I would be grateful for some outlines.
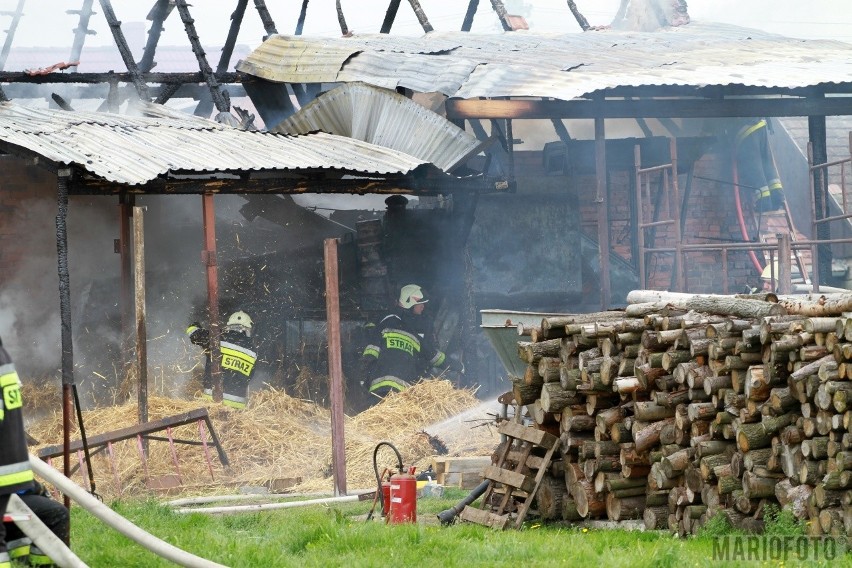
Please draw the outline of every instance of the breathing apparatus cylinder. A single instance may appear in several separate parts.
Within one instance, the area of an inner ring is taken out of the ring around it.
[[[417,481],[414,475],[414,465],[406,472],[402,472],[392,475],[390,479],[389,496],[390,504],[387,519],[390,524],[412,523],[416,522],[416,517]]]

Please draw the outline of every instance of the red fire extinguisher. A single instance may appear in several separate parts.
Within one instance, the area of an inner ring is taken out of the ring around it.
[[[417,496],[416,479],[414,475],[415,467],[411,466],[407,472],[402,472],[392,475],[390,479],[390,500],[389,512],[387,519],[390,524],[412,523],[416,522],[416,500]]]

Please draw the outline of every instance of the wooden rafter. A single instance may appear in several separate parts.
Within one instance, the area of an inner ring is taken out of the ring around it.
[[[230,103],[226,94],[222,90],[206,58],[206,55],[194,26],[194,21],[190,13],[186,0],[175,0],[176,6],[180,15],[199,66],[201,72],[209,89],[213,101],[217,109],[221,113],[227,113],[230,109]],[[198,110],[204,109],[197,109],[196,114],[198,114]]]
[[[310,0],[303,0],[297,24],[295,31],[295,35],[302,35],[305,21],[306,17],[306,13],[309,1]]]
[[[401,0],[390,0],[390,2],[387,10],[381,27],[380,32],[385,34],[390,33],[393,24],[398,11]]]
[[[508,19],[508,14],[502,0],[491,0],[492,7],[497,15],[500,21],[504,31],[512,31],[512,27]]]
[[[144,73],[150,72],[156,64],[154,60],[156,49],[164,27],[164,23],[174,8],[174,4],[167,0],[157,0],[146,18],[152,22],[148,32],[148,36],[142,57],[138,64],[140,71]]]
[[[134,60],[121,28],[121,23],[117,18],[113,10],[110,0],[100,0],[100,4],[111,30],[116,45],[128,71],[139,98],[145,101],[149,101],[148,85],[145,82],[142,73]]]
[[[470,0],[468,6],[464,19],[462,24],[461,31],[465,32],[469,32],[471,29],[474,17],[478,8],[479,0]]]
[[[278,34],[276,27],[266,6],[264,0],[255,0],[254,3],[263,24],[267,36]]]
[[[588,31],[591,27],[588,21],[582,14],[577,7],[574,0],[567,0],[568,7],[574,16],[578,24],[579,24],[583,31]]]
[[[94,13],[92,9],[93,0],[83,0],[83,4],[80,10],[69,10],[68,13],[75,13],[79,14],[78,26],[74,29],[75,34],[69,58],[69,62],[79,62],[86,36],[93,32],[89,30],[89,20]],[[77,70],[77,66],[68,67],[72,72]]]
[[[348,37],[351,33],[347,25],[341,4],[341,0],[336,0],[336,8],[337,16],[341,31],[341,33],[344,37]]]
[[[408,0],[421,26],[426,33],[430,32],[434,29],[429,22],[427,17],[420,4],[418,0]]]

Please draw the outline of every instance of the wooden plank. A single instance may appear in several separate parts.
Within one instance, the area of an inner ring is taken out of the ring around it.
[[[455,473],[482,472],[487,466],[491,465],[492,461],[490,456],[472,456],[468,457],[432,457],[432,469],[436,474],[447,473]]]
[[[480,509],[469,506],[466,506],[459,516],[460,519],[482,525],[501,530],[505,528],[509,520],[509,515],[499,515]]]
[[[544,431],[535,429],[536,428],[521,425],[512,421],[505,421],[499,428],[500,433],[510,437],[518,439],[549,449],[558,441],[557,437]]]
[[[534,479],[521,473],[516,472],[500,468],[496,466],[490,466],[485,470],[484,477],[486,478],[523,491],[530,492],[534,486]]]

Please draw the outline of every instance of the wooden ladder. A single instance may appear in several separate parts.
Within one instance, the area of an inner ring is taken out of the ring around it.
[[[547,432],[511,421],[507,421],[500,425],[499,432],[507,437],[498,457],[497,463],[486,468],[484,476],[490,482],[483,496],[481,509],[467,505],[459,516],[463,520],[503,530],[512,519],[513,510],[518,510],[514,522],[514,528],[520,528],[527,514],[542,480],[560,443],[559,438]],[[530,454],[535,446],[547,450],[543,458]],[[533,478],[530,474],[531,466],[537,468],[537,473]],[[512,462],[517,463],[513,469],[506,468]],[[498,505],[493,503],[502,494]]]

